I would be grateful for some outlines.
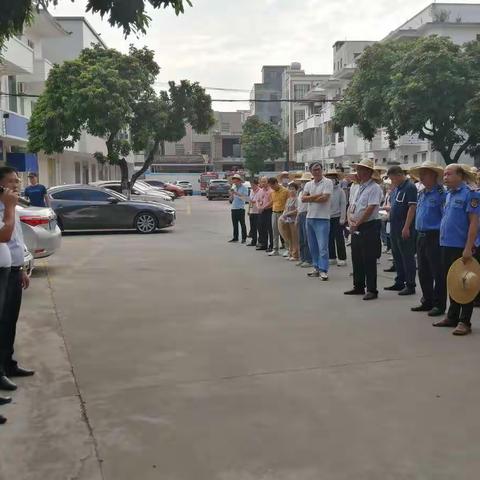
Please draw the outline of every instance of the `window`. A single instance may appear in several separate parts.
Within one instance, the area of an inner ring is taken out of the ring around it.
[[[91,176],[92,182],[96,182],[97,176],[97,169],[95,164],[92,164],[91,167]]]
[[[107,192],[106,192],[98,190],[83,190],[85,199],[87,201],[108,201],[108,199],[112,196]]]
[[[300,100],[304,98],[306,94],[310,89],[310,84],[297,84],[299,85],[294,85],[294,99],[296,100]]]
[[[422,153],[422,162],[425,162],[427,159],[427,155],[426,153]]]
[[[34,42],[30,39],[27,39],[27,45],[33,50],[35,46]]]
[[[344,129],[342,128],[338,134],[338,142],[340,143],[344,142]]]
[[[79,162],[75,162],[74,168],[75,172],[75,183],[79,184],[80,182],[81,184],[81,165]]]
[[[419,155],[415,154],[413,156],[413,162],[416,163],[418,162],[418,156]]]
[[[409,156],[408,155],[404,155],[403,159],[404,161],[404,163],[408,163]]]
[[[387,158],[382,158],[382,163],[386,164],[385,163],[387,162]]]
[[[222,122],[221,125],[221,131],[226,133],[230,132],[230,123],[228,122]]]
[[[54,199],[59,200],[80,201],[84,201],[84,197],[83,194],[84,190],[77,189],[74,189],[70,190],[65,190],[57,192],[55,192],[52,196]]]
[[[8,93],[16,95],[17,93],[17,84],[16,77],[14,76],[8,76]],[[8,98],[9,106],[9,110],[13,112],[17,112],[17,98],[19,97],[13,96],[9,96]]]
[[[294,112],[294,122],[295,124],[305,119],[305,114],[304,110],[298,110]]]
[[[175,154],[178,155],[184,155],[185,153],[185,146],[182,144],[175,144]]]
[[[210,142],[193,142],[193,154],[196,155],[202,155],[200,154],[210,155],[211,151],[211,147]]]

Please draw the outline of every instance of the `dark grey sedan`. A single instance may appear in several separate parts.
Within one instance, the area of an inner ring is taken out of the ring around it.
[[[169,206],[143,201],[128,201],[125,196],[102,188],[86,185],[67,185],[54,187],[48,190],[50,205],[57,215],[57,222],[62,231],[117,230],[136,230],[140,233],[151,233],[158,229],[174,226],[176,216],[175,209]]]

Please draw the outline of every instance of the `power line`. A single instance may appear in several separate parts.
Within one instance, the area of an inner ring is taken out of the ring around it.
[[[241,89],[232,88],[212,87],[202,87],[206,90],[217,91],[227,91],[234,92],[249,93],[250,91],[251,90]],[[154,82],[154,85],[165,85],[165,86],[169,85],[168,82]]]

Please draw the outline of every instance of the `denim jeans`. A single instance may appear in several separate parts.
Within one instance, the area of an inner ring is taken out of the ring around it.
[[[307,212],[305,212],[298,214],[297,219],[298,236],[299,240],[300,260],[304,262],[312,263],[312,260],[308,243],[307,235],[306,222],[306,218]]]
[[[315,268],[323,272],[328,272],[329,264],[329,241],[330,219],[307,218],[306,222],[307,226],[308,246],[309,244],[310,251],[312,258],[312,263]]]

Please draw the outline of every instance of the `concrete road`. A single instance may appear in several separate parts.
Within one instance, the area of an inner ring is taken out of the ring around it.
[[[307,278],[305,272],[282,258],[270,258],[245,246],[226,244],[230,234],[228,203],[194,198],[178,201],[179,221],[174,231],[147,236],[132,234],[65,237],[62,251],[37,270],[31,291],[26,294],[18,348],[22,362],[39,370],[33,379],[22,381],[13,406],[2,408],[10,423],[0,429],[0,478],[20,480],[154,480],[478,480],[480,468],[480,418],[477,414],[480,401],[480,323],[475,312],[474,335],[455,339],[448,330],[432,328],[429,317],[408,311],[415,300],[384,292],[378,301],[368,302],[341,295],[350,285],[349,268],[333,268],[329,283]],[[386,274],[379,279],[382,287],[392,282]]]

